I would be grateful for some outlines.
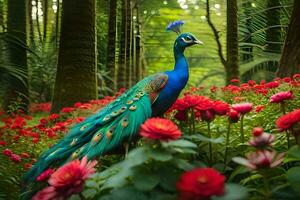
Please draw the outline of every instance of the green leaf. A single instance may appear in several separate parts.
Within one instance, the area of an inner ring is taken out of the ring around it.
[[[212,197],[212,200],[242,200],[247,199],[248,194],[247,189],[237,184],[229,183],[228,182],[225,186],[225,194],[223,196],[215,197],[217,196]]]
[[[165,162],[171,160],[173,158],[170,152],[167,151],[163,149],[148,149],[150,150],[146,153],[148,153],[149,157],[157,161]]]
[[[135,167],[133,170],[133,172],[132,181],[136,189],[137,188],[139,190],[146,191],[150,191],[155,188],[155,186],[159,184],[160,180],[160,179],[159,175],[152,172],[148,169],[139,167]]]
[[[299,197],[300,195],[300,167],[292,167],[294,168],[290,168],[287,172],[287,179],[294,191]]]
[[[286,163],[294,161],[300,161],[300,149],[298,145],[296,145],[292,147],[288,150],[284,159],[285,164]]]
[[[88,190],[84,190],[82,193],[85,198],[90,198],[94,197],[97,193],[97,190],[93,189],[86,189]]]
[[[117,188],[125,185],[128,181],[127,179],[132,175],[132,171],[131,168],[123,168],[116,174],[108,178],[105,182],[102,188],[100,189],[113,188]]]
[[[182,140],[171,141],[167,143],[165,143],[169,146],[179,147],[190,148],[197,148],[197,145],[192,142],[185,140],[184,140],[180,139]]]

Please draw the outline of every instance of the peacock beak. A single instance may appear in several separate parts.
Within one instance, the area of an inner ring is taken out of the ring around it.
[[[205,44],[201,41],[197,39],[195,39],[194,42],[194,44],[204,45]]]

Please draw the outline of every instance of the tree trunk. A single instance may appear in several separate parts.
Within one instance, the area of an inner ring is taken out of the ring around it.
[[[5,27],[4,24],[4,2],[2,1],[0,1],[0,33],[4,32]]]
[[[127,0],[126,9],[126,21],[127,21],[126,25],[125,42],[125,51],[126,69],[126,84],[127,88],[130,88],[131,86],[131,81],[132,57],[132,13],[131,4],[131,0]]]
[[[286,37],[284,46],[280,61],[278,76],[283,77],[287,76],[291,76],[296,73],[300,73],[300,37],[299,35],[300,31],[300,1],[298,0],[294,0],[294,6],[292,14],[290,21],[288,32]]]
[[[29,46],[34,48],[35,46],[35,41],[34,30],[34,26],[32,16],[32,1],[28,1],[28,17],[29,33]]]
[[[27,18],[26,13],[26,9],[27,5],[26,0],[8,0],[7,9],[8,10],[7,17],[7,32],[8,38],[7,40],[8,44],[7,48],[8,52],[8,59],[10,63],[13,67],[23,71],[27,76],[28,74],[26,45],[26,20]],[[28,97],[29,92],[28,89],[28,78],[23,77],[23,81],[11,75],[9,75],[9,83],[5,97],[3,106],[5,110],[11,109],[10,106],[18,107],[23,111],[27,112],[29,102]]]
[[[62,16],[60,40],[58,64],[54,94],[52,105],[52,112],[58,112],[62,107],[71,106],[76,102],[85,102],[97,98],[96,62],[95,31],[95,0],[64,0],[62,4]]]
[[[125,50],[126,45],[125,43],[126,39],[126,34],[124,33],[128,32],[126,30],[127,25],[126,14],[128,0],[122,0],[122,11],[121,18],[120,37],[120,46],[118,64],[117,89],[124,88],[126,88],[126,53],[125,55],[126,49]]]
[[[107,54],[107,69],[109,72],[109,77],[113,80],[106,80],[106,85],[113,91],[117,90],[116,89],[116,84],[115,86],[116,81],[115,74],[116,68],[115,70],[116,65],[115,61],[116,55],[116,16],[117,2],[114,0],[110,0],[109,3],[109,7],[110,13],[109,11],[108,35]]]
[[[239,78],[239,63],[238,57],[239,59],[238,46],[238,30],[237,9],[237,0],[227,0],[227,42],[226,40],[227,45],[227,49],[226,70],[226,83],[229,84],[231,79],[238,78]]]
[[[140,5],[136,4],[136,25],[135,46],[135,54],[136,72],[136,82],[142,79],[142,71],[141,48],[141,40],[140,23],[139,10],[139,6]]]

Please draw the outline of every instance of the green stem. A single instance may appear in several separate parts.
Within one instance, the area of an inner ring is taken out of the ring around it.
[[[246,142],[245,141],[244,134],[243,124],[244,120],[244,115],[241,115],[241,119],[240,134],[240,138],[242,143]]]
[[[212,144],[210,140],[209,143],[209,164],[212,165]],[[207,122],[208,136],[211,140],[211,133],[210,126],[210,122]]]
[[[192,111],[192,134],[195,134],[195,112],[193,108]]]
[[[225,171],[227,167],[227,162],[228,152],[229,146],[228,148],[229,144],[229,138],[230,134],[231,124],[229,121],[228,124],[226,136],[226,144],[225,148],[224,161],[224,171]]]
[[[270,188],[267,178],[265,174],[266,173],[261,172],[260,174],[261,174],[263,179],[265,191],[265,200],[269,200],[271,195]]]
[[[286,136],[287,144],[288,150],[290,147],[290,137],[288,131],[286,131]],[[284,116],[286,114],[285,103],[283,102],[279,105],[281,105],[281,110]]]

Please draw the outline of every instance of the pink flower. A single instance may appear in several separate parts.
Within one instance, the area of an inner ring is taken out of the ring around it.
[[[242,115],[247,113],[251,111],[253,106],[253,104],[251,103],[239,103],[241,104],[236,104],[232,105],[232,108],[241,114],[242,114]]]
[[[46,170],[39,175],[36,179],[36,180],[40,182],[43,181],[48,180],[48,179],[51,175],[52,174],[54,173],[54,170],[50,168]]]
[[[294,98],[292,91],[288,91],[286,92],[281,92],[277,93],[272,96],[271,95],[270,102],[273,103],[280,103],[286,101],[284,100],[289,100]]]
[[[256,148],[265,148],[272,145],[272,144],[275,140],[275,136],[274,135],[263,132],[263,129],[260,127],[255,127],[252,132],[253,136],[253,138],[248,142],[249,144],[250,145]]]
[[[6,156],[11,156],[12,155],[12,151],[10,149],[6,149],[2,151],[2,154]]]
[[[279,166],[282,162],[284,158],[284,153],[277,154],[275,151],[263,150],[258,150],[258,151],[250,153],[246,155],[247,159],[239,157],[235,157],[234,156],[233,161],[237,163],[245,166],[253,170],[261,169],[266,168],[273,168]]]
[[[75,109],[71,107],[65,107],[61,109],[61,112],[64,113],[69,113],[73,111]]]
[[[11,153],[10,158],[13,162],[18,163],[22,161],[20,160],[22,160],[20,156],[16,154],[12,154]]]
[[[81,161],[81,163],[78,159],[70,162],[66,164],[61,167],[51,175],[48,182],[51,186],[45,188],[37,193],[33,198],[33,200],[40,200],[61,199],[66,199],[70,196],[75,193],[79,193],[83,190],[83,186],[85,181],[89,176],[95,172],[95,168],[94,168],[97,163],[97,161],[88,162],[86,155]]]

